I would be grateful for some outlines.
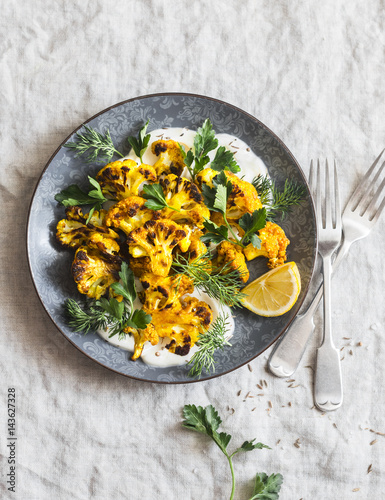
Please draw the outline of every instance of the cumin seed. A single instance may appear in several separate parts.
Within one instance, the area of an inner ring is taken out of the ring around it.
[[[374,445],[376,442],[377,444],[377,441],[379,440],[375,439],[369,443],[371,444],[369,445]]]
[[[261,390],[263,390],[263,387],[259,384],[257,384],[257,387]]]
[[[253,369],[250,364],[248,364],[248,368],[251,373],[253,370]]]
[[[368,467],[367,471],[368,475],[371,471],[372,473],[372,465],[371,463]]]

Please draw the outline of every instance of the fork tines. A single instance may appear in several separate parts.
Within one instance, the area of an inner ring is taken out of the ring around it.
[[[357,187],[353,194],[350,198],[348,203],[346,209],[354,212],[359,205],[360,216],[364,215],[372,222],[376,221],[385,206],[385,197],[382,196],[385,185],[385,159],[385,148],[376,159],[368,171],[364,180]]]
[[[310,189],[315,200],[315,209],[317,214],[322,214],[322,216],[318,222],[320,228],[324,228],[327,226],[335,228],[339,225],[340,217],[340,204],[338,183],[337,174],[336,162],[334,159],[334,175],[330,175],[330,169],[328,159],[325,160],[325,174],[321,174],[322,169],[318,158],[316,168],[314,167],[313,160],[311,160],[309,178],[309,183]],[[319,196],[314,196],[317,190]],[[330,196],[332,192],[336,196]],[[329,203],[325,203],[328,199]]]

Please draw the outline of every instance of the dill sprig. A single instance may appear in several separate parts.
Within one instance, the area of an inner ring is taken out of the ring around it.
[[[151,320],[151,316],[147,314],[141,309],[134,309],[134,302],[137,296],[133,272],[128,267],[127,263],[123,262],[120,270],[119,275],[121,281],[113,283],[110,287],[116,294],[121,296],[123,300],[118,300],[114,297],[107,298],[102,297],[98,300],[89,300],[82,306],[76,301],[72,299],[67,299],[65,303],[65,309],[69,325],[74,331],[86,334],[91,330],[108,329],[109,337],[119,334],[119,339],[126,337],[125,328],[141,329],[145,329]]]
[[[221,267],[212,267],[210,260],[212,254],[208,251],[197,259],[190,261],[180,254],[174,256],[173,265],[174,270],[181,274],[185,274],[192,279],[195,288],[204,292],[210,297],[216,299],[222,304],[234,307],[242,307],[242,300],[245,296],[240,290],[243,286],[241,270],[231,268],[231,262]]]
[[[283,190],[277,189],[275,182],[267,176],[259,175],[253,179],[252,183],[255,188],[262,203],[266,208],[267,214],[265,219],[272,221],[280,219],[283,220],[287,214],[291,211],[292,207],[300,203],[306,191],[305,186],[297,183],[297,182],[286,179]]]
[[[94,162],[109,162],[115,153],[116,154],[123,158],[125,156],[117,150],[115,148],[108,129],[104,135],[98,132],[94,129],[85,125],[84,126],[86,132],[76,134],[76,142],[69,142],[63,146],[76,152],[75,158],[76,157],[84,155],[88,152],[86,159],[87,163]]]
[[[92,330],[96,330],[102,328],[106,328],[108,321],[106,311],[100,307],[96,301],[88,301],[82,306],[75,299],[67,299],[64,305],[66,314],[68,318],[68,326],[76,332],[85,334]]]
[[[218,349],[222,349],[226,346],[232,346],[225,338],[229,317],[229,315],[220,314],[213,323],[210,328],[200,335],[196,344],[200,348],[194,354],[189,362],[192,366],[189,372],[189,377],[196,377],[200,378],[204,369],[209,374],[215,371],[215,365],[214,352]]]

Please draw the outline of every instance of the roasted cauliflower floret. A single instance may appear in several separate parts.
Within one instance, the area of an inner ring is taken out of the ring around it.
[[[246,264],[245,257],[242,252],[241,246],[238,250],[236,245],[226,241],[222,241],[217,248],[217,255],[213,262],[214,266],[220,268],[226,266],[223,272],[227,274],[233,270],[238,270],[240,278],[243,282],[247,282],[249,278],[249,272]]]
[[[151,312],[152,321],[157,331],[159,337],[166,337],[171,339],[171,342],[166,346],[170,351],[181,356],[187,355],[191,348],[197,341],[200,334],[204,334],[205,330],[208,329],[212,321],[212,312],[210,306],[194,297],[187,297],[183,299],[183,305],[181,310],[177,312],[169,311],[166,309]]]
[[[160,215],[159,211],[154,211],[144,206],[146,201],[145,199],[138,196],[130,196],[120,201],[108,210],[105,220],[106,226],[112,226],[121,230],[127,235],[132,231],[143,225],[149,220],[154,219],[158,219]]]
[[[134,352],[131,358],[134,361],[140,357],[142,353],[144,346],[145,342],[149,342],[153,345],[156,345],[159,341],[159,337],[157,332],[152,323],[147,325],[146,329],[135,329],[130,327],[125,329],[125,333],[130,333],[133,335],[135,343],[134,348]]]
[[[134,160],[129,159],[121,161],[116,161],[108,164],[97,173],[96,178],[100,185],[103,193],[106,197],[118,200],[122,200],[132,195],[138,195],[139,188],[143,182],[148,182],[152,183],[157,181],[157,176],[154,167],[144,164],[138,165]]]
[[[80,207],[66,207],[66,218],[59,221],[57,225],[56,236],[57,240],[65,247],[70,248],[77,248],[85,244],[90,248],[99,250],[104,257],[113,259],[119,252],[120,248],[118,242],[119,236],[116,232],[109,228],[104,223],[106,213],[104,210],[94,211],[87,225],[87,218],[84,216]]]
[[[181,175],[185,167],[183,155],[180,146],[177,141],[169,140],[158,140],[151,145],[151,149],[154,154],[159,157],[154,166],[157,175],[166,174],[174,174],[177,176]]]
[[[232,185],[232,190],[227,201],[226,216],[228,220],[238,220],[246,213],[252,213],[256,210],[262,208],[262,204],[259,198],[255,187],[250,183],[241,179],[236,175],[229,171],[224,171],[228,181],[230,181]],[[196,178],[199,186],[206,184],[210,187],[214,187],[215,177],[219,173],[209,168],[206,168],[199,173]]]
[[[162,217],[173,220],[180,224],[188,224],[203,228],[203,223],[205,219],[210,217],[210,213],[204,202],[202,194],[196,185],[187,179],[182,177],[177,177],[176,175],[170,174],[160,180],[168,207],[169,206],[174,209],[166,208],[161,211]]]
[[[139,292],[139,297],[143,305],[143,309],[150,314],[155,310],[160,310],[164,309],[175,312],[181,309],[182,305],[180,300],[185,294],[194,292],[194,286],[192,280],[185,275],[178,274],[166,277],[162,277],[149,273],[144,273],[140,279],[144,291]]]
[[[97,250],[93,250],[81,245],[76,251],[74,260],[72,264],[72,274],[80,293],[88,295],[88,297],[98,299],[105,294],[109,286],[113,283],[119,281],[119,273],[121,262],[117,259],[113,262],[107,262]]]
[[[200,238],[203,233],[199,229],[194,231],[193,231],[190,238],[191,242],[186,252],[182,252],[178,248],[175,253],[174,265],[177,261],[183,266],[189,263],[195,265],[197,269],[203,269],[210,274],[212,270],[212,264],[210,259],[208,255],[201,257],[206,254],[208,250],[206,245],[202,242]]]
[[[273,268],[280,266],[287,260],[286,249],[290,241],[286,236],[282,228],[273,222],[268,221],[263,229],[259,230],[258,235],[261,240],[261,248],[259,249],[250,244],[244,249],[244,253],[248,261],[260,256],[268,257],[268,267]]]
[[[136,229],[129,234],[127,238],[127,242],[130,255],[135,258],[149,257],[150,261],[149,270],[154,274],[161,276],[168,276],[172,263],[172,250],[179,244],[186,244],[186,231],[173,221],[165,220],[149,220],[141,227]]]

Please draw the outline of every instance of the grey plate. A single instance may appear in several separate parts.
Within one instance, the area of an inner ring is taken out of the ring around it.
[[[139,97],[122,102],[103,111],[88,120],[86,124],[103,133],[109,128],[114,143],[118,150],[126,154],[129,150],[127,136],[136,134],[141,126],[150,118],[149,130],[164,127],[189,127],[196,130],[208,116],[216,132],[232,134],[245,141],[265,163],[272,178],[281,186],[288,177],[306,186],[307,194],[300,206],[296,207],[282,225],[291,242],[288,248],[288,261],[295,261],[299,268],[302,280],[302,292],[296,304],[287,314],[277,318],[261,318],[246,310],[236,310],[235,333],[231,341],[232,345],[217,353],[215,374],[203,375],[200,380],[206,380],[229,372],[251,361],[271,345],[287,328],[297,313],[305,297],[313,271],[316,255],[316,235],[314,211],[304,175],[296,160],[280,139],[258,120],[240,109],[219,100],[190,94],[169,93]],[[64,249],[55,242],[56,223],[64,217],[64,210],[54,199],[55,194],[72,183],[78,183],[85,188],[88,184],[87,175],[95,175],[102,164],[86,164],[63,145],[82,127],[78,127],[59,147],[47,163],[38,182],[31,203],[27,231],[27,248],[30,270],[38,296],[51,319],[64,336],[83,353],[100,364],[122,375],[141,380],[164,383],[185,383],[197,381],[188,377],[189,368],[185,366],[163,368],[149,367],[140,360],[131,362],[128,352],[112,346],[100,338],[96,333],[78,334],[69,329],[63,315],[63,302],[70,297],[80,299],[70,272],[73,252]],[[250,263],[251,279],[267,271],[266,260],[261,258]]]

